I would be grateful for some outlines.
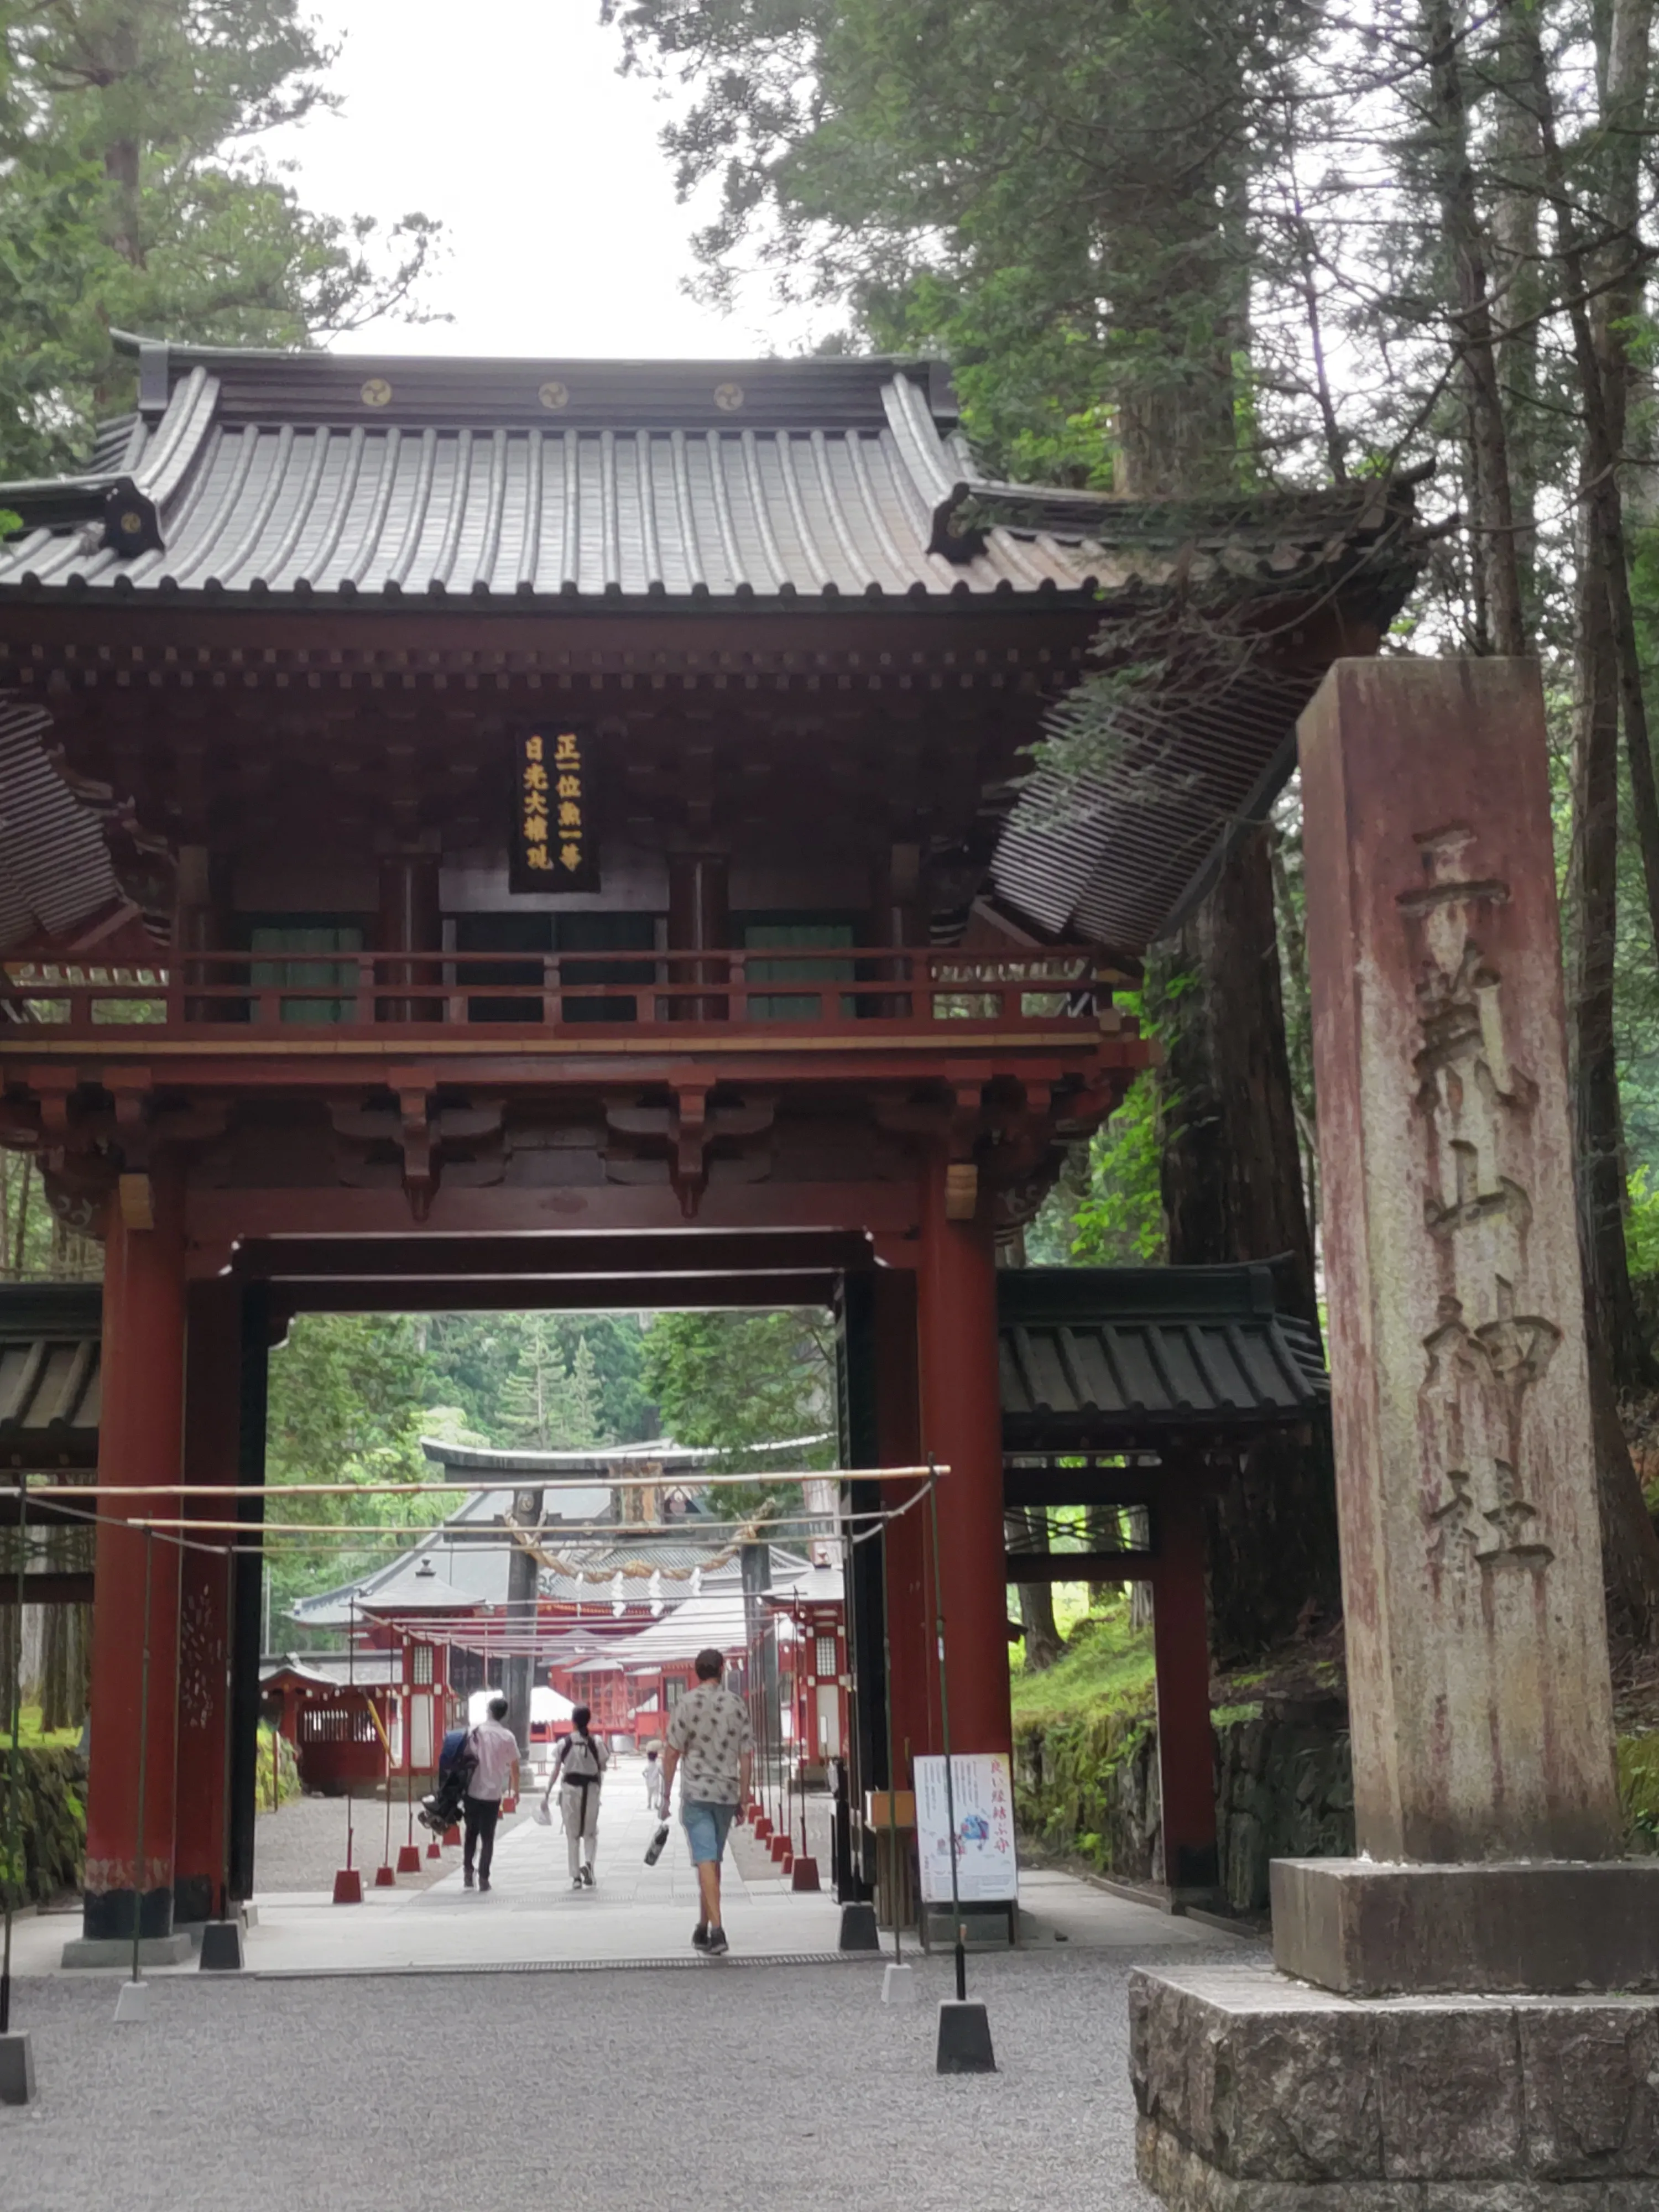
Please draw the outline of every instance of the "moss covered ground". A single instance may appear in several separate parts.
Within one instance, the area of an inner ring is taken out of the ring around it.
[[[81,1732],[79,1726],[45,1732],[41,1726],[41,1706],[25,1703],[21,1708],[20,1741],[21,1747],[28,1748],[72,1748],[79,1743]],[[9,1727],[6,1727],[1,1741],[8,1745],[10,1741]]]
[[[1154,1670],[1151,1629],[1131,1626],[1127,1601],[1120,1598],[1073,1625],[1065,1654],[1050,1668],[1036,1674],[1017,1673],[1011,1689],[1015,1729],[1042,1727],[1114,1711],[1127,1715],[1152,1712],[1154,1702]]]

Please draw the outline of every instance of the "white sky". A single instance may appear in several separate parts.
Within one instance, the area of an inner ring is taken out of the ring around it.
[[[270,158],[295,164],[289,176],[306,205],[335,215],[368,213],[389,221],[416,209],[444,222],[447,250],[423,289],[424,304],[453,316],[453,323],[377,325],[347,340],[353,349],[578,356],[733,356],[799,351],[805,331],[800,317],[778,318],[762,293],[728,319],[684,297],[679,282],[694,267],[690,239],[699,216],[676,203],[670,165],[656,140],[667,110],[649,82],[617,76],[620,34],[598,27],[598,0],[312,0],[310,10],[328,41],[343,44],[331,83],[345,101],[340,116],[319,116],[264,143]]]

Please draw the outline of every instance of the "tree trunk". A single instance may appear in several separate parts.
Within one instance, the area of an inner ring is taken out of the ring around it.
[[[88,1711],[90,1609],[83,1605],[58,1605],[44,1607],[41,1642],[40,1697],[43,1731],[79,1727]],[[87,1571],[93,1565],[93,1547],[90,1530],[60,1528],[46,1532],[43,1565],[54,1571]]]
[[[1645,101],[1645,46],[1653,11],[1652,0],[1613,0],[1602,56],[1604,135],[1612,149],[1607,212],[1609,241],[1593,256],[1586,240],[1559,143],[1550,76],[1532,12],[1516,0],[1502,0],[1516,50],[1529,62],[1531,96],[1568,302],[1584,428],[1583,522],[1592,556],[1599,560],[1608,603],[1636,830],[1642,857],[1650,938],[1659,954],[1659,784],[1656,781],[1640,650],[1631,592],[1620,471],[1630,373],[1624,337],[1624,321],[1638,301],[1640,246],[1635,230],[1638,173],[1627,171],[1641,140],[1631,120]]]
[[[1492,275],[1499,390],[1504,398],[1514,523],[1514,559],[1522,605],[1523,651],[1531,651],[1539,615],[1536,509],[1540,476],[1539,324],[1548,303],[1541,263],[1540,213],[1543,178],[1541,144],[1529,97],[1527,56],[1518,45],[1512,22],[1499,25],[1491,121]]]
[[[1123,1510],[1118,1507],[1097,1505],[1085,1510],[1083,1518],[1084,1538],[1087,1548],[1097,1553],[1117,1548],[1125,1540]],[[1091,1607],[1109,1595],[1115,1586],[1109,1583],[1092,1582],[1086,1585]]]
[[[1300,1171],[1274,926],[1268,830],[1263,825],[1237,839],[1215,887],[1176,939],[1160,946],[1148,976],[1148,1000],[1167,1051],[1161,1082],[1164,1129],[1163,1188],[1172,1264],[1207,1264],[1283,1259],[1281,1298],[1301,1317],[1317,1325],[1313,1248]],[[1334,1616],[1341,1605],[1334,1474],[1328,1447],[1286,1436],[1264,1440],[1247,1451],[1238,1480],[1207,1505],[1212,1652],[1224,1663],[1252,1656],[1295,1632],[1310,1604]]]
[[[1487,280],[1486,239],[1477,203],[1458,29],[1449,0],[1429,0],[1425,20],[1438,197],[1443,232],[1454,272],[1455,343],[1468,420],[1471,500],[1468,520],[1476,604],[1484,612],[1479,649],[1516,657],[1527,650],[1516,560],[1508,446]]]
[[[1064,1649],[1054,1620],[1052,1583],[1042,1582],[1014,1585],[1019,1615],[1024,1635],[1026,1671],[1036,1672],[1053,1665]],[[1011,1552],[1025,1551],[1047,1554],[1050,1549],[1046,1516],[1040,1511],[1016,1508],[1005,1515],[1005,1536]]]
[[[1639,1387],[1654,1380],[1654,1364],[1630,1285],[1625,1229],[1626,1167],[1614,1024],[1614,961],[1619,851],[1618,692],[1615,647],[1600,548],[1586,531],[1576,597],[1577,638],[1572,772],[1573,830],[1568,878],[1569,944],[1568,984],[1575,1165],[1587,1304],[1617,1387]]]
[[[1659,1640],[1659,1534],[1647,1510],[1620,1419],[1612,1376],[1592,1318],[1587,1329],[1592,1423],[1608,1626],[1613,1637],[1650,1644]]]

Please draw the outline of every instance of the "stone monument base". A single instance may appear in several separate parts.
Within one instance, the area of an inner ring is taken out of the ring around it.
[[[1142,2181],[1175,2212],[1651,2212],[1659,2201],[1659,1997],[1601,1995],[1346,1998],[1291,1980],[1262,1965],[1136,1972],[1130,1985],[1132,2075],[1138,2108],[1138,2167]]]
[[[1634,1992],[1659,1991],[1659,1857],[1571,1863],[1544,1862],[1391,1865],[1361,1860],[1275,1860],[1271,1869],[1274,1962],[1281,1972],[1349,1996],[1443,1992],[1548,1994],[1616,1989]]]

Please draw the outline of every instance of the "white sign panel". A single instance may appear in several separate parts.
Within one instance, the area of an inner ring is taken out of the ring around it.
[[[950,1763],[957,1842],[958,1898],[963,1904],[1017,1902],[1018,1883],[1010,1761],[1005,1754],[958,1754]],[[949,1904],[952,1893],[951,1865],[951,1807],[947,1806],[945,1759],[927,1755],[914,1760],[918,1846],[923,1902]]]

